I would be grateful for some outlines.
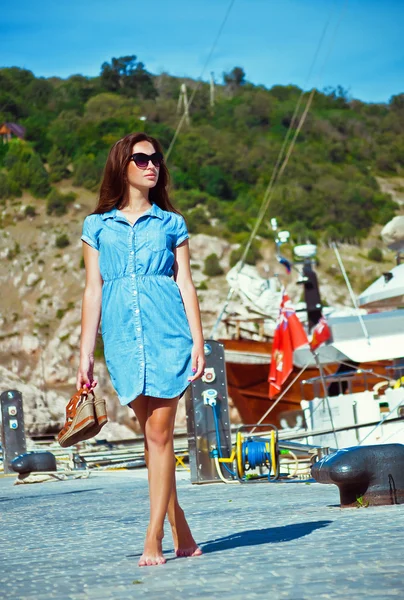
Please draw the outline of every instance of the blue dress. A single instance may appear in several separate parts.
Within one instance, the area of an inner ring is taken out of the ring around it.
[[[84,221],[81,239],[99,251],[99,268],[103,280],[102,297],[101,329],[104,345],[104,354],[111,381],[122,405],[126,405],[141,394],[161,398],[173,398],[182,394],[189,385],[188,378],[191,374],[192,337],[179,288],[173,278],[174,248],[189,237],[184,219],[175,213],[164,211],[154,204],[132,226],[120,211],[115,208],[106,213],[89,215]]]

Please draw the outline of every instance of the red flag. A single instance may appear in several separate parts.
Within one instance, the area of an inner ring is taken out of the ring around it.
[[[268,381],[270,382],[269,396],[272,397],[279,393],[283,384],[291,373],[293,368],[293,351],[298,348],[308,343],[308,339],[302,324],[298,318],[288,296],[284,290],[282,297],[278,322],[274,337],[272,349],[272,356]]]
[[[325,318],[326,317],[321,317],[313,330],[312,337],[310,344],[310,349],[313,351],[317,349],[321,344],[325,342],[331,338],[331,331]]]

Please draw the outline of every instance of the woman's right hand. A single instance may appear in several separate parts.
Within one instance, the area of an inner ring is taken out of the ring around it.
[[[93,387],[98,383],[93,377],[94,359],[93,355],[88,357],[81,357],[76,380],[76,385],[77,391],[83,387]]]

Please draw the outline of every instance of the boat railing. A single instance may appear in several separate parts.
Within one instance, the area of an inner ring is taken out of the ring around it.
[[[372,390],[378,382],[383,381],[392,383],[399,380],[404,377],[404,365],[401,360],[399,363],[390,365],[384,367],[385,375],[372,370],[358,367],[357,369],[347,367],[347,371],[339,371],[333,374],[324,375],[324,377],[318,376],[301,381],[301,396],[303,400],[308,400],[314,397],[324,397],[324,383],[326,387],[328,396],[335,396],[343,394],[350,394],[355,392]]]
[[[242,334],[248,334],[248,339],[253,339],[253,336],[258,336],[260,341],[268,341],[272,339],[273,335],[270,335],[265,332],[265,326],[270,323],[273,325],[274,321],[272,318],[258,316],[254,317],[235,317],[230,316],[222,320],[225,326],[227,336],[234,340],[246,339]],[[253,327],[248,328],[248,323]]]
[[[403,377],[404,377],[404,364],[400,363],[401,364],[397,364],[390,366],[385,366],[386,374],[393,379],[399,379]]]
[[[316,397],[324,397],[324,384],[328,394],[333,396],[347,393],[351,394],[359,388],[363,391],[372,389],[378,376],[376,373],[369,373],[359,369],[356,371],[348,371],[330,375],[318,376],[301,381],[301,396],[304,401]],[[332,393],[330,394],[330,388],[332,389]]]

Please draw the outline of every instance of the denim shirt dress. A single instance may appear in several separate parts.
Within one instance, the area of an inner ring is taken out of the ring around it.
[[[158,398],[174,398],[182,394],[189,385],[188,378],[191,374],[192,337],[179,288],[173,278],[174,249],[189,237],[184,219],[180,215],[165,211],[154,204],[132,225],[117,208],[102,214],[92,214],[85,218],[81,239],[99,252],[99,268],[103,280],[102,295],[101,330],[104,346],[104,354],[111,381],[122,405],[126,405],[142,394]]]

